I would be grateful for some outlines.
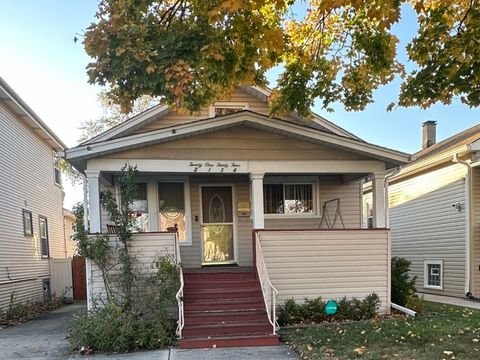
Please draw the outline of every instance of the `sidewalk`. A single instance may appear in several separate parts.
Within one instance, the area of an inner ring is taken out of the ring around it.
[[[434,302],[457,306],[470,308],[475,309],[479,309],[480,311],[480,302],[470,300],[466,298],[459,298],[444,296],[428,294],[423,294],[419,293],[420,298],[421,297],[423,296],[424,300]]]
[[[294,351],[283,345],[277,346],[246,347],[232,348],[202,349],[179,349],[148,351],[142,351],[125,354],[96,354],[89,356],[74,356],[69,359],[76,359],[111,360],[118,359],[145,360],[149,359],[164,360],[222,360],[226,359],[231,360],[254,360],[258,359],[265,360],[286,360],[301,359]]]

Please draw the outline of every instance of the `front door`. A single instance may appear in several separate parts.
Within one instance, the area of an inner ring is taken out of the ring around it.
[[[202,205],[202,222],[201,226],[202,244],[202,265],[207,265],[230,264],[236,262],[234,217],[232,191],[232,186],[202,186],[201,191]]]

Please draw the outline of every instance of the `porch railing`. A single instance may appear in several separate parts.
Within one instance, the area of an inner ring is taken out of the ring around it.
[[[269,321],[271,323],[273,330],[273,334],[277,334],[276,333],[278,326],[276,316],[276,298],[278,294],[278,291],[272,284],[269,277],[267,267],[265,263],[262,250],[258,236],[258,232],[254,232],[255,252],[255,261],[256,269],[261,287],[264,301]]]
[[[179,338],[181,338],[184,325],[184,303],[183,299],[184,293],[184,280],[183,271],[181,263],[181,259],[179,241],[178,232],[175,232],[175,255],[176,263],[179,267],[180,283],[180,288],[176,294],[176,298],[178,306],[178,319],[176,333]]]

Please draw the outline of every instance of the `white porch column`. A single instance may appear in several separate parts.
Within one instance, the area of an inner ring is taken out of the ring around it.
[[[100,194],[99,179],[100,171],[96,170],[84,170],[88,181],[88,197],[90,220],[90,227],[89,232],[94,233],[101,232],[101,227],[100,204]]]
[[[147,183],[147,195],[148,211],[149,231],[160,231],[159,223],[158,206],[157,207],[158,202],[157,183],[150,179]]]
[[[372,179],[373,211],[373,228],[386,228],[386,214],[387,206],[386,199],[385,182],[386,172],[375,172]]]
[[[263,187],[263,183],[264,173],[250,173],[251,185],[251,197],[252,203],[251,210],[252,208],[253,228],[256,229],[264,229],[264,210]]]

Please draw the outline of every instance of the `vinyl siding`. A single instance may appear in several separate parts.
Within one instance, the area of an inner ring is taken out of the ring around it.
[[[454,164],[390,185],[389,190],[390,214],[390,225],[392,233],[392,256],[398,256],[406,258],[412,262],[411,269],[411,276],[417,276],[417,290],[421,292],[460,297],[464,297],[465,263],[465,238],[466,210],[458,211],[451,205],[458,203],[465,205],[465,166]],[[444,267],[443,290],[436,290],[424,288],[424,260],[443,260]]]
[[[374,292],[380,297],[382,303],[379,310],[382,314],[388,311],[389,276],[388,271],[389,256],[388,252],[389,234],[387,230],[331,230],[317,231],[260,231],[258,235],[270,279],[279,292],[277,300],[279,304],[291,298],[301,302],[306,298],[312,298],[320,296],[324,299],[339,299],[345,296],[349,298],[353,297],[362,298]]]
[[[167,159],[244,160],[366,160],[367,158],[355,153],[346,151],[277,134],[252,128],[247,126],[238,126],[233,128],[197,135],[193,137],[121,152],[105,155],[104,158],[125,159]]]
[[[474,283],[473,284],[473,292],[476,297],[480,297],[480,169],[475,167],[472,171],[472,188],[473,192],[472,197],[472,206],[473,214],[471,227],[473,231],[472,232],[473,254],[472,275]]]
[[[141,234],[134,234],[131,243],[130,254],[135,257],[139,271],[144,271],[149,268],[155,258],[162,255],[170,255],[174,256],[175,252],[175,239],[174,234],[168,233],[145,233]],[[92,263],[91,270],[87,280],[92,291],[92,297],[94,301],[101,301],[106,299],[105,289],[103,280],[102,273],[96,265]],[[112,246],[118,246],[119,244],[116,237],[111,237],[110,242]],[[111,277],[115,275],[115,271],[111,271],[109,274]]]
[[[50,253],[50,257],[56,259],[65,257],[65,251],[62,206],[62,189],[54,183],[53,156],[53,149],[35,134],[0,103],[0,220],[0,288],[0,308],[7,306],[10,300],[11,294],[15,294],[17,301],[42,299],[42,279],[50,278],[49,260],[41,257],[39,233],[39,215],[47,217]],[[31,210],[32,214],[34,237],[23,236],[23,229],[22,209]]]

